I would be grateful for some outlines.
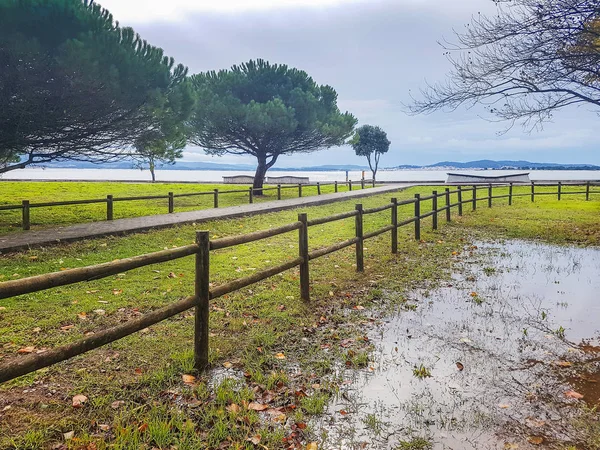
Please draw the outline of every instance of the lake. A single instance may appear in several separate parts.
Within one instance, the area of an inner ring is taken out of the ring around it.
[[[0,175],[0,179],[9,180],[96,180],[119,181],[150,181],[150,172],[134,169],[100,169],[50,168],[27,168],[13,171]],[[487,171],[475,170],[380,170],[376,178],[380,181],[420,182],[431,181],[437,181],[441,182],[446,180],[448,171],[469,174],[480,174],[489,173],[493,175],[501,175],[528,172],[526,171],[502,170]],[[186,182],[222,182],[222,176],[243,175],[254,175],[253,171],[181,170],[156,170],[157,181]],[[600,171],[588,170],[575,171],[563,170],[535,170],[530,172],[530,178],[534,181],[551,181],[600,180]],[[345,181],[345,171],[321,171],[314,172],[292,171],[272,171],[268,173],[273,176],[283,176],[287,175],[309,177],[311,182],[339,181]],[[360,180],[362,175],[360,171],[349,171],[350,180]],[[370,179],[370,172],[366,171],[364,176]]]

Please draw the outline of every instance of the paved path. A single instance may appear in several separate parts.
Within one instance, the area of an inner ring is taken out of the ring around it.
[[[221,208],[121,219],[110,221],[94,222],[34,231],[25,231],[4,236],[0,236],[0,253],[4,253],[63,242],[81,240],[109,235],[122,234],[172,226],[177,224],[196,223],[279,211],[307,206],[319,205],[385,193],[390,193],[408,187],[408,185],[388,185],[361,190],[284,200],[250,204]]]

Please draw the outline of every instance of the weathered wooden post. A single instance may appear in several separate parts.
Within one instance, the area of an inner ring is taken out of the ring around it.
[[[586,186],[586,201],[589,201],[590,193],[590,181],[587,181]]]
[[[493,187],[491,183],[488,186],[488,207],[491,208],[492,206],[493,191]]]
[[[107,195],[107,201],[106,199],[107,205],[107,220],[109,221],[113,220],[113,196],[111,195]]]
[[[472,206],[472,210],[475,211],[477,207],[477,189],[476,185],[473,185],[472,189],[473,193]]]
[[[174,196],[173,192],[169,192],[168,195],[168,211],[169,213],[173,213],[174,211]]]
[[[297,220],[303,224],[299,230],[299,255],[303,260],[300,265],[300,281],[301,299],[306,302],[310,302],[310,289],[309,266],[309,256],[307,214],[305,213],[300,213]]]
[[[337,193],[338,193],[338,181],[335,181],[334,184],[334,192]]]
[[[531,202],[534,202],[535,196],[535,186],[533,180],[531,183]]]
[[[300,199],[302,196],[302,185],[300,182],[298,185],[298,195]]]
[[[510,183],[509,186],[509,198],[508,202],[509,206],[512,205],[513,189],[513,183]]]
[[[249,204],[252,204],[253,202],[253,187],[250,187],[249,190]]]
[[[281,184],[278,184],[277,187],[277,199],[280,200],[281,200]]]
[[[198,231],[196,234],[196,243],[198,246],[198,250],[195,261],[195,293],[197,304],[195,308],[195,318],[194,323],[195,327],[194,342],[194,369],[199,372],[203,370],[208,366],[209,346],[209,302],[210,298],[209,287],[210,265],[210,240],[208,231]]]
[[[432,226],[433,230],[437,230],[438,228],[438,193],[435,189],[432,193],[433,196],[432,201],[432,209],[433,213],[432,218]]]
[[[23,230],[30,230],[30,204],[29,200],[23,200],[22,203],[22,226]]]
[[[357,239],[356,248],[356,263],[358,272],[364,272],[364,250],[363,227],[363,208],[362,204],[357,204],[355,207],[357,214],[355,217],[355,234]]]
[[[219,191],[218,189],[214,189],[213,194],[213,204],[214,208],[218,208],[219,206]]]
[[[348,181],[349,191],[352,191],[352,180],[350,180]]]
[[[561,192],[562,184],[559,180],[558,185],[557,190],[558,188],[557,197],[557,198],[560,202],[561,198]]]
[[[414,224],[415,222],[415,240],[420,241],[421,237],[421,232],[420,234],[421,229],[420,225],[421,217],[420,207],[421,205],[420,194],[415,194],[414,215],[415,219]]]
[[[317,195],[321,195],[321,189],[320,182],[317,182]]]
[[[445,199],[446,221],[449,222],[451,221],[451,216],[450,197],[450,188],[445,188]]]
[[[463,215],[463,211],[462,194],[462,186],[459,185],[457,188],[458,190],[458,194],[457,192],[458,198],[458,215],[461,216]]]
[[[391,250],[392,254],[396,254],[398,245],[398,203],[397,198],[391,198],[392,205],[391,212],[391,224],[393,227],[391,231]]]

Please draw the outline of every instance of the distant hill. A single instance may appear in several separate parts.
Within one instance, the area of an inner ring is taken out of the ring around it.
[[[546,163],[540,163],[518,160],[519,161],[507,160],[502,160],[498,161],[490,160],[478,160],[466,162],[445,161],[421,167],[409,166],[398,166],[399,169],[411,168],[469,169],[486,169],[497,170],[502,169],[525,170],[599,170],[600,166],[588,164],[568,164]]]

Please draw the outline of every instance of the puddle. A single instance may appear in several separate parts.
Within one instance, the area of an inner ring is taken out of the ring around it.
[[[478,245],[475,257],[466,257],[450,285],[433,291],[412,293],[406,310],[393,317],[383,319],[383,324],[369,336],[376,347],[373,361],[369,369],[341,371],[341,391],[323,419],[314,425],[317,430],[327,435],[327,448],[418,449],[429,447],[398,447],[400,442],[420,437],[431,441],[434,449],[468,449],[545,448],[554,442],[572,442],[576,440],[568,421],[577,411],[573,406],[578,401],[564,395],[571,389],[584,394],[584,400],[593,403],[600,399],[600,370],[595,362],[599,359],[600,303],[600,249],[565,247],[519,241]],[[423,366],[432,376],[419,379],[412,371]],[[583,366],[588,373],[581,375]]]

